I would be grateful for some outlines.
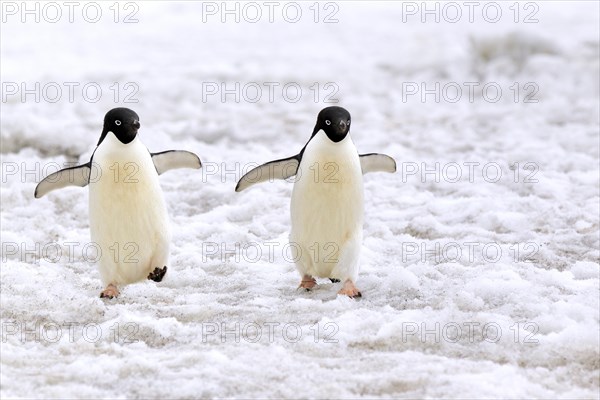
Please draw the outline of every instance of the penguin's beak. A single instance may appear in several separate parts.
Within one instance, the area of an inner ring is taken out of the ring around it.
[[[340,131],[345,132],[347,125],[345,121],[344,120],[340,120],[339,125]]]

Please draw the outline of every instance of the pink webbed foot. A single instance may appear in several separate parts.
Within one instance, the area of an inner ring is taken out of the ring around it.
[[[304,289],[307,291],[309,291],[317,285],[315,278],[309,275],[304,275],[300,284],[299,287]]]
[[[119,293],[119,292],[118,288],[114,285],[113,284],[109,284],[100,294],[100,298],[106,298],[110,299],[118,297]]]
[[[344,282],[343,286],[338,293],[339,294],[346,295],[352,298],[355,298],[362,297],[362,294],[350,279],[348,279]]]

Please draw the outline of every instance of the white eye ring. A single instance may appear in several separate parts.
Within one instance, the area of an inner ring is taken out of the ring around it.
[[[119,120],[115,120],[115,125],[120,126],[121,125],[121,121]]]
[[[350,126],[351,121],[349,119],[347,122],[347,126]]]
[[[326,125],[331,125],[331,121],[329,120],[325,120]]]

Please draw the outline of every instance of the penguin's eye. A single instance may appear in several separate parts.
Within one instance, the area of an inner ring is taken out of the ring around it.
[[[121,121],[119,120],[115,120],[115,125],[120,126],[121,125]]]
[[[331,121],[329,120],[325,120],[326,125],[331,125]]]
[[[349,119],[347,122],[347,126],[350,126],[351,121]]]

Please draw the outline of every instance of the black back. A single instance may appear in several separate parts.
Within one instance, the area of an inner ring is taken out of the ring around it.
[[[113,132],[119,141],[124,144],[127,144],[134,140],[140,127],[139,116],[133,110],[126,108],[114,108],[105,114],[103,130],[97,146],[99,146],[109,132]]]

